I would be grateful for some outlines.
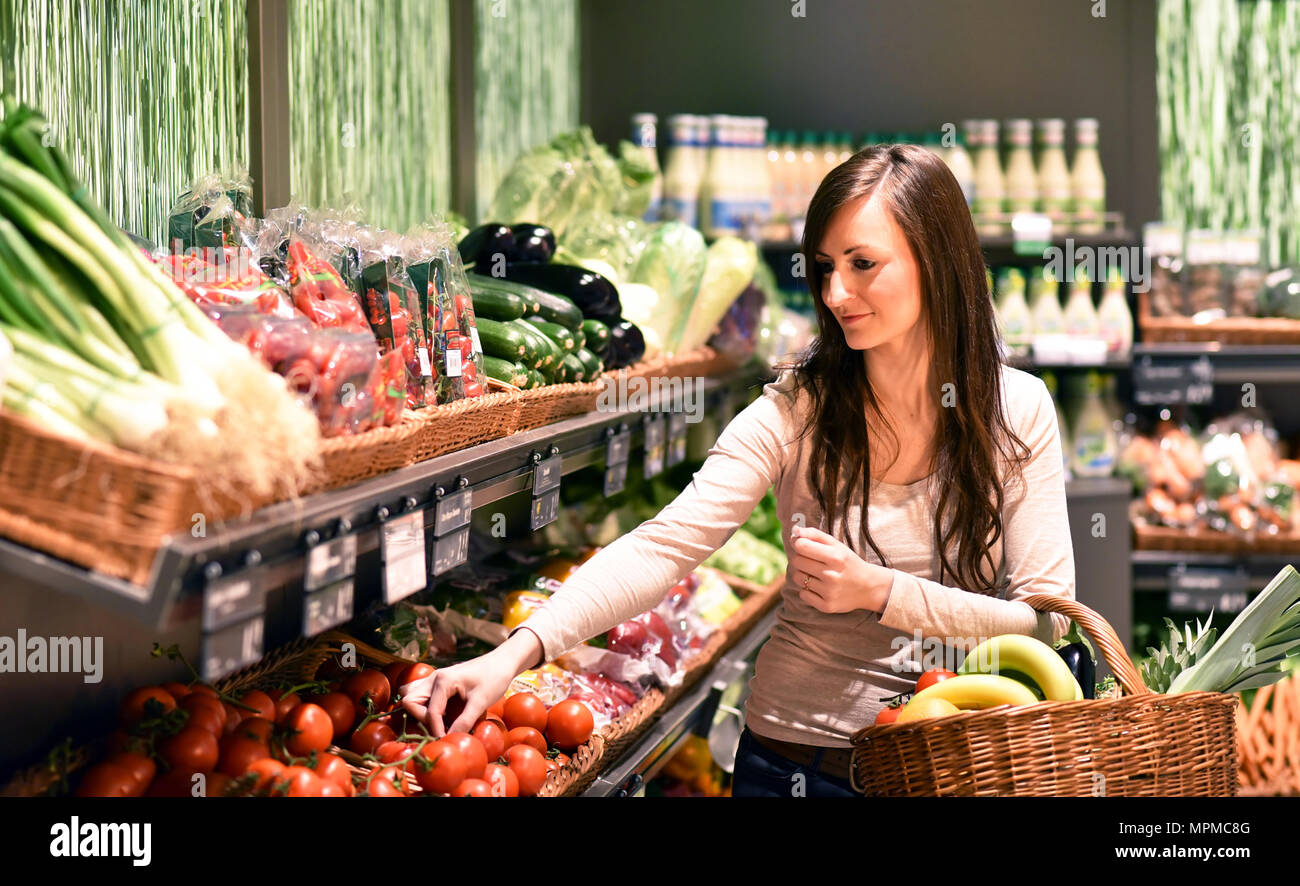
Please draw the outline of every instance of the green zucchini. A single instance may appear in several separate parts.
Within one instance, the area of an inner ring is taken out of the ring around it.
[[[488,376],[520,388],[526,386],[529,380],[528,371],[520,363],[489,355],[484,356],[484,369]]]
[[[510,323],[513,328],[519,331],[520,335],[525,339],[526,357],[525,363],[536,369],[542,369],[555,364],[563,354],[563,350],[546,336],[529,323],[523,320],[517,320]]]
[[[580,327],[572,331],[575,344],[575,351],[586,346],[586,335],[582,327]]]
[[[575,355],[582,363],[585,369],[585,374],[586,380],[594,380],[602,374],[604,370],[603,364],[599,357],[589,350],[585,348],[580,348],[575,351]]]
[[[468,272],[466,276],[472,293],[476,296],[481,292],[503,293],[513,295],[522,300],[525,306],[525,314],[536,314],[541,308],[535,296],[542,294],[541,291],[527,285],[495,277]]]
[[[526,314],[526,306],[524,300],[512,293],[506,291],[486,290],[471,290],[475,317],[483,317],[504,322],[521,318]]]
[[[562,365],[565,371],[566,381],[571,382],[581,382],[587,380],[586,368],[583,362],[573,353],[567,353],[563,355]]]
[[[573,302],[564,296],[537,290],[535,296],[539,304],[539,308],[536,314],[545,320],[559,324],[571,330],[581,327],[584,320],[581,312]]]
[[[581,327],[587,341],[582,345],[597,354],[601,353],[608,343],[610,335],[608,326],[598,320],[590,319],[584,321]]]
[[[574,332],[559,324],[544,320],[538,316],[529,316],[526,320],[567,353],[572,353],[578,348]]]
[[[523,335],[517,325],[519,321],[502,322],[483,317],[477,319],[477,327],[485,354],[513,361],[520,361],[525,358],[530,346],[530,340]]]
[[[524,387],[531,390],[539,387],[544,383],[542,375],[536,369],[525,369],[528,379],[527,383]]]

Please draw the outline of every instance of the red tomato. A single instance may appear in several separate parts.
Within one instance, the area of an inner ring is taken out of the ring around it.
[[[275,729],[274,723],[270,720],[256,716],[243,719],[232,734],[255,740],[265,744],[269,744]]]
[[[531,745],[519,744],[506,749],[505,756],[509,767],[517,778],[519,795],[527,797],[536,795],[544,785],[549,771],[544,756]]]
[[[178,702],[191,692],[190,688],[178,682],[169,682],[160,685],[167,692]]]
[[[339,756],[329,753],[317,754],[315,765],[311,768],[318,776],[342,789],[343,795],[352,796],[354,792],[351,773],[345,761]]]
[[[302,700],[297,693],[287,693],[282,689],[273,689],[267,694],[275,703],[276,714],[275,719],[276,725],[282,725],[289,714]]]
[[[337,742],[341,738],[346,735],[355,723],[357,718],[356,706],[349,697],[341,692],[331,692],[314,698],[312,702],[325,710],[333,724],[333,740]]]
[[[507,748],[516,744],[528,744],[544,754],[547,749],[547,743],[543,734],[533,727],[517,727],[507,732]]]
[[[407,796],[403,789],[393,781],[392,770],[378,770],[368,777],[365,783],[365,792],[368,797],[403,797]],[[401,780],[400,772],[397,779]]]
[[[159,755],[174,770],[189,772],[202,772],[215,770],[219,759],[219,746],[217,737],[207,730],[196,726],[187,726],[174,735],[164,740],[159,747]]]
[[[232,733],[244,718],[252,713],[236,705],[222,700],[222,706],[225,712],[225,721],[223,731],[226,735]]]
[[[320,797],[323,781],[315,772],[305,766],[290,766],[285,768],[275,781],[277,785],[288,784],[288,797]]]
[[[506,731],[498,721],[487,719],[483,719],[475,726],[471,734],[481,742],[486,752],[488,760],[495,760],[502,756],[506,749]]]
[[[395,740],[396,735],[388,725],[379,721],[371,721],[354,732],[349,742],[349,747],[355,754],[373,754],[378,747],[386,742]]]
[[[201,783],[205,786],[199,796],[205,795],[207,774],[179,770],[175,770],[160,775],[154,780],[145,796],[150,797],[190,798],[195,796],[200,782],[193,777],[199,773],[205,777]]]
[[[872,725],[881,725],[895,722],[902,710],[902,706],[884,707],[878,714]]]
[[[333,797],[342,798],[350,796],[342,787],[333,781],[322,778],[320,785],[320,791],[318,795],[323,798],[328,797]]]
[[[453,732],[446,735],[442,740],[453,744],[460,749],[466,760],[466,778],[481,778],[488,761],[488,757],[485,747],[481,741],[468,733],[460,732]]]
[[[402,767],[405,772],[414,775],[415,771],[415,764],[414,759],[415,745],[400,741],[387,741],[380,745],[374,752],[375,756],[383,763],[395,763],[406,761]]]
[[[417,662],[409,665],[399,674],[397,682],[393,684],[393,689],[398,689],[403,686],[425,678],[435,673],[436,669],[432,666],[423,662]]]
[[[553,758],[559,768],[562,768],[566,766],[570,763],[570,757],[562,753],[557,753]]]
[[[485,767],[484,778],[492,787],[492,797],[518,797],[520,788],[517,776],[509,767],[494,763],[490,763]]]
[[[402,685],[399,681],[402,673],[406,670],[410,663],[403,660],[398,660],[388,665],[383,668],[383,674],[389,682],[391,689],[395,691]]]
[[[253,717],[260,717],[273,723],[276,718],[276,705],[274,700],[266,693],[259,690],[251,690],[243,695],[240,700],[242,704],[256,709],[256,712],[248,711],[241,708],[242,716],[246,719]]]
[[[205,774],[205,783],[204,796],[209,797],[223,797],[225,791],[233,780],[229,775],[219,772]]]
[[[919,693],[920,691],[941,681],[955,677],[956,675],[953,671],[940,668],[936,668],[925,672],[918,680],[916,684],[915,692]]]
[[[373,712],[381,712],[387,710],[391,696],[391,686],[382,672],[375,670],[366,670],[351,676],[343,682],[342,691],[350,697],[359,710],[364,713],[370,712],[367,707],[367,698],[373,703]]]
[[[500,719],[504,723],[504,711],[505,699],[503,698],[488,707],[485,715],[492,715]]]
[[[546,727],[546,737],[551,744],[563,750],[573,750],[589,740],[594,730],[594,719],[590,709],[579,701],[566,699],[553,706],[549,712]]]
[[[105,761],[89,768],[82,777],[75,796],[82,797],[126,797],[139,796],[141,791],[136,774],[131,768]]]
[[[303,703],[294,708],[289,714],[285,723],[287,731],[285,746],[288,751],[296,756],[306,756],[313,752],[324,751],[329,745],[333,736],[334,728],[331,718],[321,707],[311,703]]]
[[[415,767],[415,777],[424,790],[434,793],[451,793],[465,778],[470,764],[458,744],[444,740],[425,744],[419,753],[429,765],[418,763]]]
[[[124,698],[119,710],[120,723],[124,726],[131,726],[145,719],[161,716],[175,709],[177,705],[175,698],[161,687],[147,687],[132,691]]]
[[[258,774],[258,778],[254,785],[254,790],[261,790],[273,784],[286,768],[284,764],[271,758],[267,758],[253,762],[246,771]]]
[[[269,745],[263,742],[238,733],[224,737],[220,742],[218,772],[237,778],[245,774],[253,763],[272,757]]]
[[[503,711],[503,719],[508,729],[512,730],[519,727],[530,727],[542,733],[545,729],[547,722],[547,711],[543,702],[530,692],[515,693],[506,700]]]
[[[153,759],[145,754],[138,752],[127,751],[114,754],[103,762],[113,765],[119,766],[131,772],[137,784],[138,791],[131,796],[142,796],[150,785],[157,773],[157,766]]]
[[[191,693],[182,700],[180,707],[189,714],[187,725],[204,729],[219,737],[224,734],[224,728],[226,716],[226,710],[220,701],[201,693]]]
[[[220,700],[219,693],[212,687],[208,685],[199,683],[190,685],[190,694],[204,695],[212,698],[216,700]]]
[[[450,793],[454,797],[492,797],[492,787],[486,780],[475,778],[466,778]]]

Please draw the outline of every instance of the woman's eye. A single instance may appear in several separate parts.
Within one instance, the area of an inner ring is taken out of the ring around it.
[[[870,270],[876,266],[874,261],[866,259],[854,259],[854,266],[857,270],[864,271]]]
[[[834,270],[833,264],[826,262],[817,262],[817,268],[820,273],[825,276],[829,276]]]

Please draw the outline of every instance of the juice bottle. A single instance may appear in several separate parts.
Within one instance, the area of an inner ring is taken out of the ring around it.
[[[1031,122],[1026,119],[1013,119],[1006,121],[1004,130],[1007,149],[1005,179],[1005,209],[1008,214],[1036,211],[1038,203],[1038,177],[1034,167],[1031,149]]]
[[[964,145],[965,137],[960,133],[954,133],[953,142],[941,155],[957,180],[966,199],[967,205],[970,206],[974,195],[974,169],[971,158]]]
[[[1076,268],[1065,310],[1065,330],[1067,334],[1080,337],[1100,338],[1100,328],[1097,312],[1092,300],[1092,282],[1084,267]]]
[[[1071,196],[1071,180],[1066,158],[1064,144],[1065,122],[1058,118],[1037,120],[1037,134],[1040,153],[1038,163],[1039,211],[1051,217],[1054,230],[1063,230],[1068,221]]]
[[[632,143],[641,149],[647,161],[654,171],[650,203],[644,215],[646,221],[658,221],[660,217],[664,182],[660,170],[657,152],[657,116],[651,113],[639,113],[632,116]]]
[[[664,193],[661,215],[665,220],[676,220],[692,226],[696,225],[702,171],[700,167],[696,143],[696,122],[694,116],[678,114],[669,118],[670,144],[664,180]]]
[[[1077,477],[1108,477],[1113,473],[1118,452],[1118,440],[1113,421],[1103,402],[1103,385],[1098,372],[1088,372],[1083,402],[1078,415],[1072,446],[1070,465],[1072,474]]]
[[[1033,332],[1032,317],[1026,298],[1024,274],[1017,268],[1005,268],[999,274],[998,287],[997,316],[1005,348],[1008,354],[1018,356],[1028,352]]]
[[[1083,118],[1075,121],[1075,150],[1074,163],[1071,173],[1072,209],[1075,230],[1082,234],[1094,234],[1102,231],[1105,206],[1105,180],[1098,154],[1098,120],[1091,118]]]
[[[1131,349],[1134,331],[1133,319],[1127,300],[1125,282],[1118,268],[1111,268],[1101,303],[1098,309],[1098,316],[1100,335],[1107,340],[1109,355],[1127,355]]]

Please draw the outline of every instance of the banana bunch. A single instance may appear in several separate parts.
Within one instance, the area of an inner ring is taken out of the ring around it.
[[[904,722],[955,713],[959,710],[979,710],[1005,705],[1028,705],[1043,701],[1071,701],[1084,699],[1082,690],[1064,660],[1049,646],[1031,637],[1011,634],[992,638],[976,646],[967,656],[954,676],[933,684],[913,695],[898,717],[898,721]]]

